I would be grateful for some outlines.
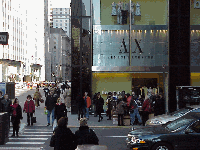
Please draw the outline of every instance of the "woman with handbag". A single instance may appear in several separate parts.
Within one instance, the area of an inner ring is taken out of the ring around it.
[[[22,114],[22,109],[20,105],[19,106],[19,102],[17,98],[16,97],[12,105],[10,105],[11,109],[10,107],[11,112],[9,112],[13,114],[11,116],[11,120],[13,127],[13,133],[11,137],[14,137],[15,136],[15,132],[16,132],[16,136],[19,137],[18,133],[19,131],[20,118],[21,119],[23,119]]]
[[[60,96],[57,100],[57,102],[55,108],[55,119],[57,120],[57,124],[58,122],[61,117],[67,117],[67,111],[66,106],[63,102],[62,104],[62,101]]]
[[[26,100],[24,105],[23,112],[26,112],[27,114],[27,126],[30,126],[30,117],[31,119],[31,125],[32,127],[34,122],[33,119],[33,113],[35,113],[35,108],[34,101],[32,99],[31,95],[28,95],[27,98],[27,100]]]
[[[37,109],[40,105],[39,102],[42,96],[40,92],[39,93],[39,88],[36,88],[36,92],[34,94],[35,105]]]

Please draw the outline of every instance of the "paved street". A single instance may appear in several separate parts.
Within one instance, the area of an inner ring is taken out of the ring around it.
[[[41,104],[40,108],[36,109],[36,114],[35,114],[37,121],[38,122],[33,125],[35,126],[28,127],[26,126],[27,122],[26,123],[27,118],[25,112],[23,115],[23,119],[21,123],[19,138],[9,138],[9,142],[8,142],[4,145],[0,145],[0,150],[3,149],[11,149],[9,150],[15,149],[24,150],[22,149],[31,150],[42,150],[40,149],[48,150],[52,150],[53,148],[49,146],[50,139],[52,134],[52,126],[47,127],[47,117],[44,113],[44,103],[41,103]],[[105,145],[111,150],[123,150],[127,149],[126,147],[125,140],[128,133],[131,129],[131,127],[129,126],[120,127],[115,125],[113,125],[112,121],[108,121],[106,116],[104,114],[103,116],[103,120],[100,122],[98,122],[98,117],[94,117],[93,115],[90,115],[90,118],[88,122],[89,127],[93,129],[97,135],[99,139],[99,144],[101,145]],[[74,132],[78,129],[79,125],[79,121],[77,119],[77,115],[73,115],[72,116],[70,112],[68,112],[68,119],[69,117],[68,127],[71,128],[72,132]],[[31,90],[22,89],[24,90],[16,90],[20,94],[18,97],[20,104],[22,108],[27,95],[30,94],[33,96],[35,89]],[[44,100],[45,100],[44,94],[42,88],[40,88],[40,91],[42,95]],[[12,134],[12,128],[11,126],[10,135],[11,136]],[[137,126],[138,129],[141,126]]]

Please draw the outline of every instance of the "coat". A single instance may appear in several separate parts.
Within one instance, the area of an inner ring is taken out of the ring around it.
[[[34,94],[34,97],[32,97],[36,100],[40,99],[42,97],[40,92],[36,91]]]
[[[124,108],[125,102],[124,101],[120,101],[117,106],[117,114],[124,114]]]
[[[142,109],[144,111],[151,113],[152,108],[151,110],[151,104],[149,99],[146,99],[143,104]]]
[[[51,139],[50,144],[53,144],[50,146],[54,146],[54,150],[75,150],[77,146],[77,142],[75,134],[73,134],[71,130],[69,128],[65,127],[59,127],[59,126],[55,128],[54,132],[55,138],[53,139]]]
[[[20,119],[23,119],[22,114],[22,109],[20,105],[18,104],[17,108],[16,109],[16,116],[13,116],[13,113],[14,109],[13,105],[10,105],[11,121],[13,123],[17,121],[17,123],[20,123]]]
[[[79,130],[78,129],[75,133],[75,135],[77,139],[77,143],[78,145],[89,144],[93,144],[97,145],[99,144],[99,140],[94,131],[88,128],[90,127],[86,126],[81,126],[80,125]]]
[[[85,107],[89,108],[91,105],[91,100],[89,96],[87,96],[87,106]],[[83,98],[85,101],[85,96]]]
[[[25,101],[24,107],[23,110],[24,111],[27,113],[34,113],[35,111],[35,105],[33,100],[29,100],[31,101]]]
[[[3,95],[0,99],[0,112],[4,111],[3,110],[3,107],[2,100],[4,100],[4,99]]]
[[[64,103],[61,103],[59,106],[58,102],[55,107],[55,120],[56,118],[59,119],[62,117],[67,117],[67,111],[66,107]]]
[[[79,109],[83,109],[86,105],[86,104],[84,100],[81,95],[79,95],[76,97],[76,101]]]
[[[99,98],[97,98],[96,101],[96,112],[99,114],[103,112],[104,99],[101,97]]]
[[[55,106],[57,101],[57,97],[49,95],[46,97],[45,105],[47,108],[47,110],[51,111]]]
[[[0,102],[2,102],[2,112],[8,112],[9,114],[10,110],[10,105],[12,105],[12,101],[9,99],[5,100],[7,99],[4,99]]]

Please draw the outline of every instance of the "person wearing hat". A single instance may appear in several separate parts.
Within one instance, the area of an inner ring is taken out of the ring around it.
[[[109,117],[107,120],[111,120],[111,112],[112,106],[111,101],[112,103],[112,96],[111,98],[112,94],[111,92],[108,93],[107,102],[108,108],[107,112]]]
[[[75,135],[77,139],[77,145],[92,144],[97,145],[99,144],[99,140],[97,136],[93,130],[91,128],[90,130],[87,124],[87,119],[85,118],[81,118],[80,120],[80,124],[79,131],[78,129],[75,133]]]

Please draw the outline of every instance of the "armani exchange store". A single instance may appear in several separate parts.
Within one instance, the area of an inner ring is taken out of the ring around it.
[[[147,89],[151,87],[155,93],[163,93],[167,101],[168,99],[168,70],[169,72],[168,63],[169,54],[168,35],[168,0],[152,0],[136,1],[132,0],[130,5],[130,0],[93,0],[93,54],[92,77],[92,94],[100,91],[105,100],[107,96],[107,92],[112,91],[120,92],[124,90],[127,93],[131,93],[132,89],[139,95],[146,95]],[[197,50],[200,46],[199,41],[195,41],[200,37],[200,30],[196,28],[198,26],[192,26],[191,36],[191,42],[193,39],[194,43],[191,52],[191,56],[193,52],[194,59],[191,64],[194,63],[194,66],[200,66],[194,62],[199,58],[199,51]],[[191,85],[198,85],[200,80],[199,77],[201,75],[192,69],[191,72]],[[199,25],[197,18],[191,18],[191,25]],[[192,12],[199,14],[192,3]],[[168,108],[166,102],[166,112]]]

